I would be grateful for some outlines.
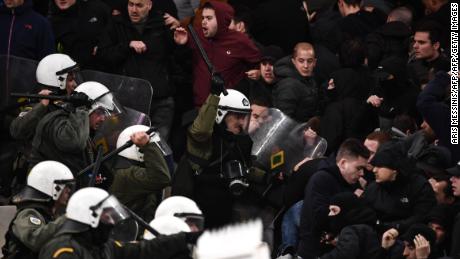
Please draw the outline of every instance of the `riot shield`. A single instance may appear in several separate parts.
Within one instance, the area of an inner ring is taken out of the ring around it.
[[[16,206],[12,206],[8,205],[9,206],[0,206],[0,219],[1,217],[0,224],[0,247],[3,247],[5,244],[5,235],[7,232],[9,228],[9,226],[15,215],[17,210]],[[1,259],[3,255],[0,248],[0,257]]]
[[[118,101],[124,106],[149,115],[153,91],[151,84],[147,81],[142,79],[129,77],[90,70],[83,70],[78,73],[77,80],[78,84],[88,81],[95,81],[103,84],[113,92]]]
[[[113,115],[106,120],[95,133],[93,140],[96,145],[102,145],[105,154],[106,153],[116,149],[116,145],[119,134],[126,128],[133,125],[143,125],[150,126],[151,122],[149,117],[145,114],[137,111],[133,109],[125,107],[121,113]]]
[[[307,157],[314,158],[322,156],[326,150],[327,146],[327,142],[322,138],[318,136],[312,137],[306,137],[305,132],[308,128],[308,124],[300,124],[287,116],[277,109],[273,108],[267,110],[265,114],[261,116],[262,119],[258,121],[256,127],[252,126],[252,132],[249,134],[253,142],[252,152],[256,165],[261,167],[274,173],[282,172],[285,174],[290,174],[295,165]]]
[[[14,92],[25,93],[37,93],[40,88],[37,83],[35,74],[38,63],[37,61],[13,56],[0,55],[0,110],[4,110],[8,107],[13,107],[20,102],[24,101],[24,98],[16,98],[10,97],[10,93]]]

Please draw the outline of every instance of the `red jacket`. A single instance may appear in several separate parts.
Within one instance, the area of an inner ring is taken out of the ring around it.
[[[195,28],[200,41],[216,71],[220,73],[224,79],[226,88],[232,88],[242,79],[246,76],[245,72],[253,68],[259,61],[261,56],[259,51],[255,45],[246,34],[239,32],[229,30],[228,28],[234,13],[233,8],[228,4],[215,1],[208,1],[215,9],[218,26],[218,30],[216,34],[213,38],[205,38],[201,26]],[[210,92],[210,73],[207,66],[191,36],[190,35],[187,45],[193,50],[193,86],[194,102],[195,106],[199,107],[203,104]]]

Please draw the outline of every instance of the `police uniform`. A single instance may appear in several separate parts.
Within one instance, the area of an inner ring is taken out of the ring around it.
[[[64,217],[60,217],[55,219],[51,212],[49,204],[51,198],[43,194],[39,193],[30,187],[26,186],[24,190],[13,198],[13,204],[18,205],[18,210],[12,222],[6,235],[6,247],[3,248],[7,259],[10,256],[16,259],[21,258],[33,259],[38,257],[38,253],[41,247],[54,236],[64,221]]]
[[[126,205],[137,214],[147,221],[153,220],[155,210],[158,204],[158,197],[163,189],[170,184],[170,177],[167,165],[158,147],[154,143],[150,143],[138,150],[144,154],[144,163],[131,160],[118,156],[115,168],[115,174],[113,182],[110,188],[110,192],[114,194],[118,198],[120,202]]]
[[[150,258],[161,259],[171,258],[183,254],[188,254],[189,250],[187,244],[187,239],[185,233],[167,236],[163,236],[150,240],[146,240],[138,242],[125,243],[109,240],[103,245],[94,245],[88,231],[84,232],[80,232],[83,224],[69,220],[64,223],[63,227],[59,232],[56,237],[46,244],[41,250],[39,257],[41,259],[125,259],[123,258],[132,259],[152,259]],[[78,227],[69,226],[70,224],[79,225]],[[89,225],[85,227],[89,230]]]

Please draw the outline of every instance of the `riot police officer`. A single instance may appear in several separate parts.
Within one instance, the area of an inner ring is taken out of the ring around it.
[[[137,243],[122,243],[117,241],[109,240],[109,234],[114,225],[128,218],[129,214],[114,196],[110,195],[105,191],[101,189],[92,187],[89,187],[78,190],[70,199],[66,210],[66,219],[62,227],[55,237],[42,248],[39,257],[41,259],[61,259],[80,258],[89,259],[136,258],[140,259],[155,258],[162,259],[189,253],[188,242],[196,242],[197,236],[192,233],[183,233],[167,236],[160,236],[154,239],[141,241]]]
[[[43,161],[32,168],[27,180],[27,184],[19,194],[15,195],[12,199],[12,203],[17,206],[18,210],[10,226],[6,236],[7,243],[3,251],[6,258],[37,258],[40,249],[57,231],[63,222],[63,217],[57,217],[63,212],[72,191],[75,181],[71,172],[64,164],[54,161]]]
[[[238,192],[246,185],[242,176],[250,165],[250,153],[252,143],[247,134],[251,109],[248,99],[241,93],[235,90],[229,89],[227,95],[222,94],[218,96],[213,94],[209,95],[205,103],[200,109],[198,116],[188,130],[187,135],[187,154],[180,162],[173,183],[172,194],[186,196],[195,200],[206,218],[205,228],[219,227],[231,222],[234,197],[229,188]],[[241,169],[239,173],[231,169]]]
[[[111,185],[110,190],[118,199],[146,221],[151,221],[154,217],[155,210],[159,203],[162,189],[170,185],[170,177],[167,165],[163,156],[162,149],[163,145],[158,145],[160,139],[159,134],[155,132],[150,136],[145,133],[150,128],[143,125],[134,125],[123,130],[120,134],[117,141],[117,148],[123,145],[129,140],[133,141],[133,145],[119,153],[114,167],[115,171],[113,183]]]

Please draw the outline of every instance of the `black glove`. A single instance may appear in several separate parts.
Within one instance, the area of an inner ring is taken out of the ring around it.
[[[226,94],[226,91],[224,85],[225,84],[223,79],[221,75],[218,73],[213,73],[211,77],[211,93],[218,96],[222,93]]]
[[[75,107],[79,107],[84,106],[88,108],[91,108],[91,106],[93,103],[93,102],[85,93],[79,92],[73,92],[69,98],[69,102],[72,103]]]
[[[185,235],[186,243],[188,244],[195,245],[197,242],[198,238],[202,235],[203,231],[200,231],[196,232],[186,232]]]

